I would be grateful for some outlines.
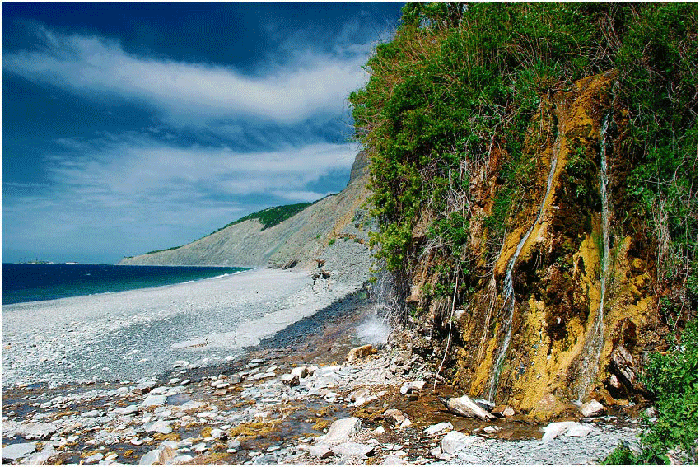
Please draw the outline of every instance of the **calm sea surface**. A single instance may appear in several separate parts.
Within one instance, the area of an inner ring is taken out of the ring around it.
[[[219,276],[244,270],[244,268],[158,266],[121,266],[100,264],[2,264],[2,304],[6,305],[20,302],[49,300],[72,296],[87,295],[109,292],[118,292],[140,288],[166,285]]]

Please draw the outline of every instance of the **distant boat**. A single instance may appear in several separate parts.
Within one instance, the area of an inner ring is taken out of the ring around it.
[[[74,265],[79,263],[76,262],[66,262],[65,264],[70,265]]]

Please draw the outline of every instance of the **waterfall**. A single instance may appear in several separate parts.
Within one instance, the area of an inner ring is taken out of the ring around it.
[[[389,335],[391,331],[391,322],[395,319],[395,315],[399,309],[394,286],[393,279],[390,273],[384,272],[377,277],[377,281],[371,286],[371,300],[373,303],[372,312],[357,326],[356,335],[361,341],[375,345],[381,345],[386,344]]]
[[[507,266],[503,289],[504,299],[504,305],[508,310],[508,316],[507,320],[504,324],[507,330],[494,366],[492,374],[488,396],[489,401],[494,402],[495,395],[501,371],[501,367],[509,346],[512,334],[512,324],[515,307],[515,297],[512,274],[516,263],[522,249],[532,233],[536,225],[540,222],[548,196],[551,190],[561,144],[561,138],[559,134],[555,141],[552,153],[552,157],[551,166],[547,181],[547,188],[541,203],[537,217],[526,233],[521,239],[516,248],[515,252],[509,261]]]
[[[583,379],[578,392],[578,398],[575,403],[580,404],[587,391],[588,387],[597,373],[604,340],[604,308],[606,288],[606,280],[609,258],[609,211],[607,191],[608,177],[606,150],[606,138],[609,125],[609,117],[607,114],[602,123],[600,131],[600,157],[601,161],[600,180],[600,188],[602,204],[601,218],[603,243],[601,264],[600,295],[599,307],[591,337],[587,340],[587,344],[582,353],[582,373]]]

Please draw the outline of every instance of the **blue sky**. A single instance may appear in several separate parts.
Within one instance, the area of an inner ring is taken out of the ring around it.
[[[362,67],[378,42],[388,40],[399,21],[401,3],[2,3],[2,127],[3,263],[37,258],[54,261],[115,262],[124,256],[188,243],[242,216],[268,206],[312,201],[345,187],[358,146],[352,139],[352,123],[346,96],[369,79]]]

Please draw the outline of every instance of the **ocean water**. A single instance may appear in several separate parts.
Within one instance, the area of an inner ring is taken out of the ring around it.
[[[100,293],[115,292],[186,282],[229,274],[244,270],[246,268],[177,266],[135,266],[99,264],[2,264],[2,304],[7,305],[21,302],[50,300],[73,296],[91,295]]]

